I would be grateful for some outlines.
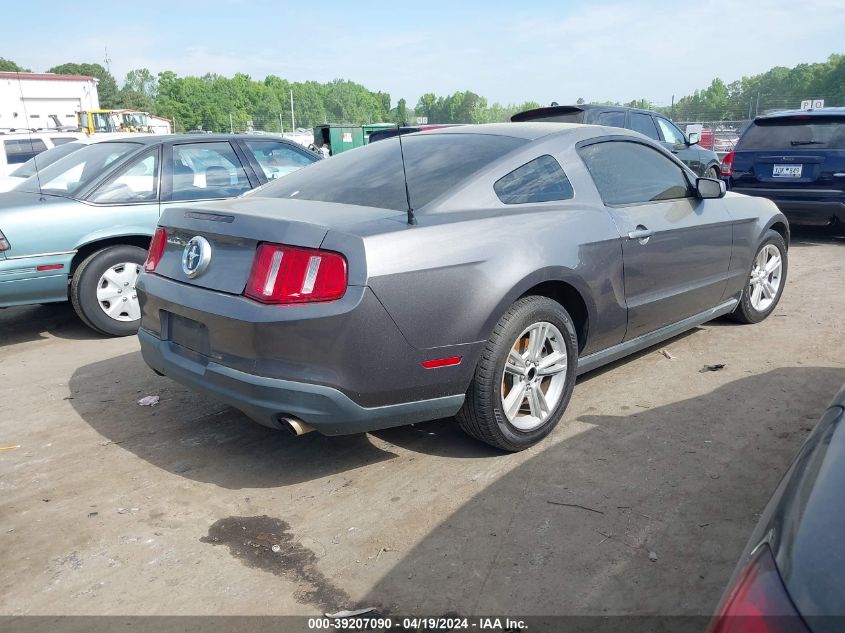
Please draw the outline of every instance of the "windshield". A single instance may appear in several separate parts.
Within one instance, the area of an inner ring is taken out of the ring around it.
[[[54,163],[58,160],[84,147],[84,144],[71,142],[54,147],[43,152],[25,162],[8,175],[19,178],[28,178],[36,173],[36,169],[42,170],[46,167]]]
[[[757,120],[750,125],[737,144],[736,150],[775,149],[845,149],[845,116],[796,115],[788,117]]]
[[[75,197],[100,176],[106,167],[143,146],[141,144],[126,142],[103,142],[84,147],[57,161],[43,169],[39,168],[39,177],[30,177],[15,188],[21,191],[38,192],[40,179],[40,190],[45,193]]]
[[[295,172],[262,189],[259,195],[267,197],[292,198],[368,206],[403,211],[407,209],[402,163],[398,138],[393,138],[348,151]],[[414,209],[420,208],[481,168],[528,142],[520,138],[481,134],[422,134],[402,137],[410,198]]]

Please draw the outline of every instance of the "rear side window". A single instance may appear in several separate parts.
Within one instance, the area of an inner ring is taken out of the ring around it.
[[[308,168],[292,173],[261,189],[261,196],[324,201],[405,211],[407,207],[399,138],[391,138],[338,154],[327,160],[318,161]],[[418,135],[402,135],[409,196],[414,210],[424,206],[485,166],[527,143],[527,139],[487,134],[437,133],[426,132]]]
[[[681,167],[659,151],[643,144],[632,142],[612,141],[598,143],[581,148],[579,152],[586,165],[603,200],[606,205],[623,205],[692,197],[691,187]]]
[[[73,137],[51,137],[51,140],[55,147],[57,146],[68,143],[78,140],[77,138]]]
[[[653,118],[649,115],[635,112],[630,112],[630,118],[631,124],[630,129],[639,132],[652,139],[656,140],[660,140]]]
[[[606,112],[602,112],[596,117],[595,124],[600,125],[625,128],[625,113],[621,111],[608,111]]]
[[[45,143],[40,139],[13,139],[4,141],[4,145],[7,159],[7,164],[21,164],[47,149]]]
[[[276,141],[255,141],[249,140],[244,143],[259,164],[268,180],[272,180],[297,170],[316,161],[316,157],[306,156],[288,144]]]
[[[751,124],[743,134],[736,146],[736,150],[777,149],[845,149],[845,116],[796,115],[792,117],[788,117],[758,120]]]
[[[573,198],[574,194],[569,180],[559,164],[552,156],[545,155],[531,161],[511,172],[494,183],[495,193],[504,204],[534,203],[541,202],[565,200]]]

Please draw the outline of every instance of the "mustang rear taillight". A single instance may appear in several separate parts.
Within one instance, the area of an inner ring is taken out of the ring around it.
[[[1,231],[0,232],[0,251],[3,251],[8,250],[11,248],[9,243],[8,241]]]
[[[723,599],[707,633],[809,633],[809,630],[793,604],[780,577],[771,551],[767,545],[762,545],[745,568],[741,572],[735,583]]]
[[[167,239],[166,232],[163,228],[159,227],[156,230],[151,242],[147,258],[144,267],[145,271],[149,272],[153,272],[156,268],[162,257],[166,244]]]
[[[733,172],[733,163],[735,154],[734,150],[725,155],[722,161],[721,168],[721,174],[724,176],[731,176]]]
[[[263,303],[274,304],[284,304],[333,301],[341,298],[345,293],[347,286],[347,262],[343,255],[335,252],[276,244],[264,243],[258,247],[244,293],[247,296]]]

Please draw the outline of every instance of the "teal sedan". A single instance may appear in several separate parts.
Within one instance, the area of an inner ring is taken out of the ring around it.
[[[139,136],[135,138],[101,142],[87,146],[54,163],[6,193],[0,194],[0,308],[18,305],[71,301],[81,320],[98,332],[118,336],[136,333],[140,320],[140,311],[134,284],[143,266],[149,244],[161,213],[170,206],[183,206],[187,203],[236,197],[285,174],[320,160],[320,156],[290,141],[278,137],[253,135]]]

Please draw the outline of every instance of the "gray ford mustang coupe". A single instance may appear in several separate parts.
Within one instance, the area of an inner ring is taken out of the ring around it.
[[[511,123],[443,128],[379,142],[307,167],[238,200],[164,211],[137,286],[142,312],[140,339],[143,358],[156,371],[240,409],[262,424],[299,433],[314,429],[328,435],[362,432],[456,415],[459,425],[474,437],[504,450],[519,451],[543,439],[561,419],[578,375],[725,314],[747,324],[763,320],[775,309],[786,282],[789,224],[769,200],[727,193],[722,182],[697,177],[663,147],[635,132],[607,127],[552,123]]]

